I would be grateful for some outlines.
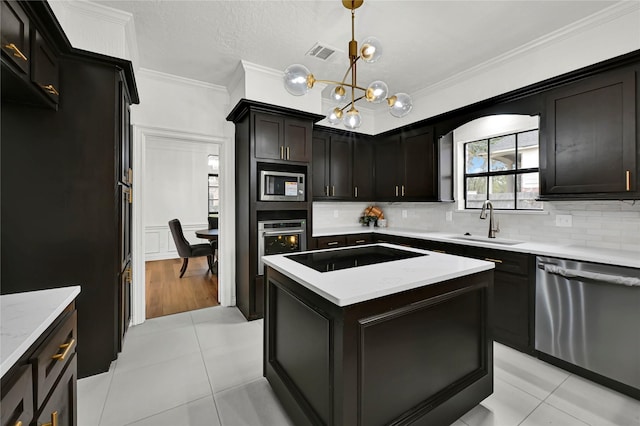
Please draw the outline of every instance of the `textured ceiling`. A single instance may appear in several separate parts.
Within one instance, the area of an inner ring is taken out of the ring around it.
[[[350,35],[350,13],[339,0],[307,1],[270,0],[266,1],[180,1],[157,0],[109,1],[94,1],[100,4],[133,13],[141,67],[224,86],[228,85],[240,59],[281,71],[293,62],[308,65],[317,78],[340,80],[348,63],[345,52],[337,63],[327,63],[303,55],[318,41],[346,51]],[[362,86],[376,79],[386,80],[392,93],[402,91],[411,93],[466,70],[574,23],[619,2],[617,1],[573,0],[527,1],[523,0],[501,1],[394,1],[368,0],[356,12],[355,36],[358,41],[372,34],[382,41],[384,56],[375,64],[358,64],[358,80]]]

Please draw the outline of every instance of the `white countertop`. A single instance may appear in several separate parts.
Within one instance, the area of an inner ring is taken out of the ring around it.
[[[273,255],[263,257],[264,263],[338,306],[345,306],[373,299],[471,274],[494,269],[494,264],[490,262],[388,244],[379,244],[387,247],[428,254],[424,256],[327,272],[319,272],[285,257],[287,255]],[[333,251],[350,249],[354,247],[344,247],[324,251]]]
[[[389,228],[371,228],[359,226],[330,229],[314,230],[313,237],[376,232],[376,234],[406,237],[450,243],[537,255],[582,261],[616,265],[636,268],[640,268],[640,247],[635,251],[618,250],[571,245],[564,245],[551,243],[533,242],[524,242],[514,245],[507,245],[481,241],[461,240],[453,237],[463,237],[462,233],[456,235],[451,232],[430,232]],[[495,241],[502,241],[499,236]]]
[[[4,295],[0,296],[0,378],[4,375],[77,296],[80,292],[80,286],[66,287],[44,290]]]

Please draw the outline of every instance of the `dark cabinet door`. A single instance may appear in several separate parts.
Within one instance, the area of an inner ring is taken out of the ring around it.
[[[132,276],[131,263],[129,262],[124,267],[120,274],[118,294],[119,294],[119,341],[118,343],[119,351],[121,351],[126,333],[128,329],[131,318],[131,288]]]
[[[575,194],[584,196],[602,193],[624,193],[637,190],[636,123],[636,92],[635,69],[628,68],[597,75],[549,92],[546,96],[546,116],[541,122],[541,194],[549,196]]]
[[[311,123],[307,120],[285,119],[284,124],[283,155],[283,159],[288,161],[305,162],[309,162],[311,158],[312,142],[311,144],[312,134],[312,128]]]
[[[347,199],[351,198],[351,158],[351,139],[341,136],[332,136],[330,140],[329,167],[329,174],[330,182],[329,186],[331,198],[342,199]]]
[[[19,424],[28,425],[30,424],[34,414],[33,398],[32,369],[30,364],[27,364],[6,375],[2,379],[2,383],[0,405],[2,409],[0,412],[0,425],[5,426],[14,426]]]
[[[40,88],[54,103],[58,104],[60,86],[59,81],[59,68],[58,59],[51,48],[37,30],[34,31],[33,50],[32,48],[33,59],[31,63],[31,81]]]
[[[529,328],[530,324],[529,295],[529,280],[527,276],[517,275],[496,270],[494,273],[494,315],[493,319],[494,329],[494,340],[527,351],[530,341]]]
[[[414,134],[402,135],[402,143],[404,178],[402,178],[400,196],[409,199],[436,199],[435,176],[435,149],[433,133],[430,127],[427,129],[422,129],[418,132]]]
[[[377,200],[395,200],[400,194],[399,169],[401,158],[400,145],[398,136],[393,136],[377,142],[375,148],[375,191]]]
[[[25,74],[29,74],[29,69],[31,56],[29,35],[30,23],[29,19],[21,7],[14,1],[2,0],[1,11],[1,29],[2,57],[7,59],[11,63],[15,65],[19,71]]]
[[[119,140],[118,148],[119,154],[119,181],[128,185],[132,185],[132,168],[131,139],[130,104],[125,86],[123,81],[119,81],[119,86]]]
[[[284,118],[269,114],[255,113],[254,118],[254,129],[253,127],[255,142],[255,157],[258,158],[279,160],[284,158],[284,147],[282,142],[284,139]]]
[[[119,250],[120,254],[120,268],[124,268],[124,265],[131,259],[132,237],[131,229],[132,225],[131,221],[132,215],[132,203],[133,199],[132,188],[123,184],[118,184],[118,190],[120,194],[119,217],[120,246]]]
[[[352,195],[354,199],[367,201],[375,199],[374,188],[374,147],[372,141],[368,139],[362,139],[361,138],[353,140],[353,170],[352,175],[353,187],[353,191]]]
[[[76,379],[77,375],[77,358],[75,354],[59,380],[46,403],[40,410],[35,423],[37,425],[41,425],[50,424],[62,426],[72,426],[77,424],[77,409],[76,405],[77,397],[77,383]]]
[[[329,193],[329,174],[327,157],[329,149],[330,136],[327,134],[315,131],[312,141],[312,195],[313,199],[322,199],[328,197]]]

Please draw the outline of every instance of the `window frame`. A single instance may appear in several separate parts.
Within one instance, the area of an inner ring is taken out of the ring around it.
[[[219,194],[220,188],[219,173],[208,173],[207,179],[208,179],[207,183],[208,193],[208,204],[207,202],[208,210],[208,215],[214,215],[219,214],[220,203],[220,199]],[[210,189],[217,187],[218,189],[218,198],[210,198]],[[213,200],[217,200],[218,202],[218,211],[211,211],[210,208],[212,199]],[[218,184],[216,185],[209,185],[209,179],[212,177],[217,177],[218,179]]]
[[[539,128],[535,128],[521,131],[507,133],[490,137],[483,138],[462,143],[462,154],[463,174],[462,172],[463,186],[464,210],[480,210],[482,207],[472,207],[468,206],[467,191],[467,184],[468,178],[482,177],[486,179],[486,200],[496,201],[490,199],[490,185],[491,177],[500,176],[514,176],[513,208],[506,208],[494,207],[495,210],[508,211],[543,211],[543,206],[536,208],[518,208],[518,194],[517,176],[529,173],[540,173],[539,162],[537,167],[524,168],[518,169],[518,153],[519,149],[518,142],[518,136],[522,134],[534,131],[538,131],[538,151],[539,149]],[[508,136],[515,136],[515,169],[505,170],[491,171],[491,139],[510,137]],[[467,173],[466,161],[467,159],[467,145],[485,141],[487,144],[487,172]],[[538,184],[538,197],[540,188]]]

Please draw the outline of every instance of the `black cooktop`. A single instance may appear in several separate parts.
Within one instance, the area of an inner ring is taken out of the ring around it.
[[[405,259],[422,256],[428,256],[426,254],[392,248],[381,246],[367,246],[347,249],[304,253],[284,256],[288,258],[320,272],[326,272],[368,265],[387,262]]]

